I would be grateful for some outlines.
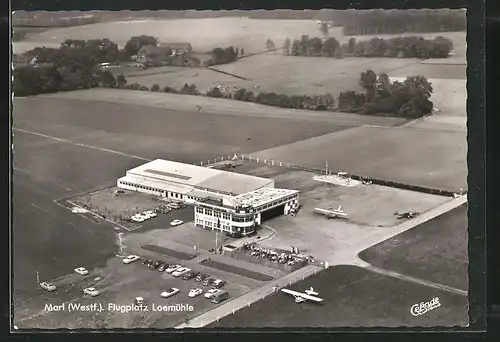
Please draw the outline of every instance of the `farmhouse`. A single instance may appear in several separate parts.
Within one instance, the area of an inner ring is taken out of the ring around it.
[[[127,171],[125,176],[117,180],[117,186],[121,188],[136,191],[167,198],[193,205],[195,212],[195,224],[203,228],[245,235],[252,233],[257,225],[273,217],[291,213],[298,208],[298,191],[274,188],[275,184],[273,180],[220,170],[164,160],[157,159]]]
[[[190,43],[182,42],[174,42],[172,43],[160,43],[158,47],[162,47],[167,48],[171,50],[172,55],[177,55],[188,54],[192,52],[192,47]]]
[[[135,59],[138,61],[143,61],[160,58],[163,57],[170,56],[172,52],[170,48],[166,47],[158,47],[149,45],[145,45],[140,48],[137,54],[137,58]]]

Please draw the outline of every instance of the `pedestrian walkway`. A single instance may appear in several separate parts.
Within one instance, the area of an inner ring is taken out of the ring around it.
[[[229,301],[214,309],[200,315],[194,318],[188,323],[184,323],[176,327],[176,329],[191,328],[199,328],[210,324],[222,318],[254,303],[270,295],[275,291],[276,287],[279,288],[285,287],[302,280],[321,271],[320,267],[312,265],[309,265],[281,278]]]

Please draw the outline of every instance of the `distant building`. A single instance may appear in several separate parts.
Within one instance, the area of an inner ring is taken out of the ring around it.
[[[161,47],[165,47],[169,48],[172,52],[172,55],[177,55],[188,54],[192,52],[192,47],[190,43],[180,42],[175,42],[171,43],[160,43],[159,46]]]
[[[147,46],[142,46],[139,50],[137,54],[136,60],[139,62],[144,62],[148,60],[158,59],[158,58],[170,56],[172,54],[172,50],[170,48],[166,47],[157,47],[149,45],[145,45]]]
[[[290,214],[298,209],[299,203],[299,191],[275,188],[274,180],[210,168],[158,159],[125,172],[126,176],[117,180],[117,186],[121,188],[169,198],[195,206],[195,224],[202,228],[224,232],[246,235],[254,232],[256,226],[273,217]]]

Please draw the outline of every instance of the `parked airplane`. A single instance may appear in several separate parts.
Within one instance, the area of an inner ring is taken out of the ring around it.
[[[314,211],[319,214],[325,215],[328,219],[337,218],[347,218],[348,215],[342,210],[342,206],[340,206],[336,209],[330,210],[319,208],[315,208]]]
[[[304,293],[291,290],[287,289],[281,289],[282,292],[292,295],[295,299],[296,304],[297,303],[301,303],[307,301],[305,300],[309,300],[317,303],[321,303],[324,299],[317,297],[318,293],[314,291],[314,290],[311,286],[311,288],[307,290],[306,289]]]
[[[410,219],[415,217],[420,214],[419,213],[414,211],[410,211],[402,213],[397,212],[396,211],[395,216],[396,214],[398,219],[405,219],[403,218]]]

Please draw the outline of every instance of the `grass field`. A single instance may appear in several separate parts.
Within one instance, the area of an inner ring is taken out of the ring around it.
[[[41,98],[17,99],[14,105],[14,127],[70,140],[77,143],[96,146],[150,159],[163,158],[189,163],[198,162],[212,158],[254,151],[344,129],[348,127],[325,122],[303,122],[240,116],[228,116],[194,112],[187,112],[123,104]],[[36,159],[43,158],[33,153],[22,153],[19,157]],[[52,158],[64,158],[55,153]],[[124,168],[116,176],[122,176]],[[136,164],[145,162],[137,159]]]
[[[357,175],[452,191],[458,191],[462,188],[467,189],[467,145],[465,132],[424,130],[400,127],[396,129],[366,126],[353,128],[336,134],[330,134],[251,154],[252,157],[259,157],[263,159],[273,160],[319,168],[324,168],[326,160],[332,172],[344,171]]]
[[[356,327],[362,326],[367,327],[436,326],[466,326],[468,322],[467,311],[467,297],[433,289],[420,285],[381,275],[354,266],[337,266],[294,284],[290,288],[297,291],[302,291],[312,286],[324,301],[322,305],[306,302],[297,305],[292,296],[279,292],[251,305],[208,326],[206,328],[229,327]],[[413,304],[428,301],[437,296],[442,306],[424,315],[415,317],[410,314],[410,308]]]
[[[232,46],[244,49],[246,53],[253,53],[266,50],[265,43],[268,39],[272,39],[277,47],[281,46],[286,38],[295,38],[300,39],[301,35],[305,34],[313,36],[320,36],[319,26],[312,20],[263,20],[243,18],[206,18],[208,19],[148,20],[101,23],[89,25],[54,29],[31,35],[24,41],[14,45],[14,52],[19,53],[37,46],[57,46],[66,39],[90,39],[107,38],[123,47],[131,37],[144,34],[158,37],[161,42],[189,42],[197,52],[212,50],[218,46],[225,47]]]
[[[468,289],[468,259],[467,206],[464,205],[441,216],[374,246],[359,254],[362,259],[380,268],[386,269],[407,275],[464,290]]]

